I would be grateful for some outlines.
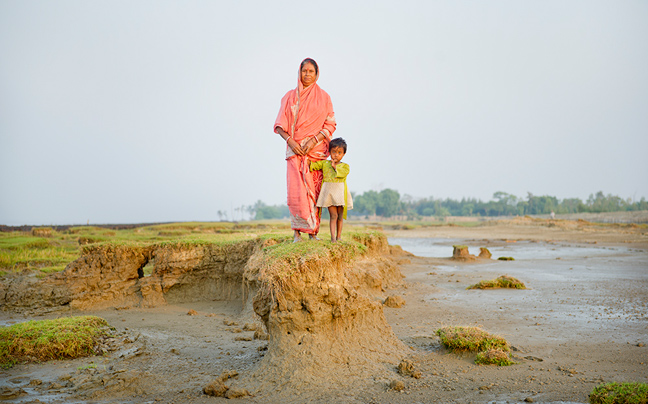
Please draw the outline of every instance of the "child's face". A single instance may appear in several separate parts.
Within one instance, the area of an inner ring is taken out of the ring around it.
[[[334,148],[330,150],[331,160],[335,162],[336,164],[341,161],[345,154],[344,149],[341,147],[334,147]]]

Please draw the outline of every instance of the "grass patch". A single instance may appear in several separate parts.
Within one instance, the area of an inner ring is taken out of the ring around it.
[[[507,261],[514,261],[514,258],[512,257],[499,257],[498,260]]]
[[[469,327],[456,326],[452,327],[443,327],[435,332],[440,337],[442,344],[453,351],[472,352],[478,352],[474,363],[481,364],[495,364],[499,366],[506,366],[514,364],[510,357],[510,350],[509,343],[503,338],[489,333],[481,328],[475,327]]]
[[[621,383],[612,382],[600,385],[594,388],[590,396],[589,404],[648,404],[648,384],[639,382]]]
[[[95,346],[100,338],[111,333],[108,323],[104,319],[94,316],[81,316],[77,317],[68,317],[51,320],[30,321],[0,328],[0,367],[8,368],[21,361],[43,361],[59,359],[69,359],[93,355]]]
[[[440,338],[443,345],[452,350],[457,351],[477,352],[486,350],[496,348],[506,351],[510,350],[508,342],[504,338],[493,335],[480,328],[476,327],[448,326],[437,330],[436,333]]]
[[[485,280],[473,285],[466,288],[469,289],[488,289],[507,288],[522,289],[526,289],[525,284],[516,278],[505,275],[502,275],[495,279],[491,280]]]
[[[479,352],[476,357],[475,362],[477,364],[484,365],[488,365],[493,364],[499,366],[509,366],[515,364],[510,357],[510,353],[499,348],[495,348]]]

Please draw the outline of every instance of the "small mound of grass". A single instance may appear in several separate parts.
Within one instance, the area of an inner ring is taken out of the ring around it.
[[[497,348],[506,351],[510,350],[508,342],[504,338],[493,335],[482,329],[477,327],[448,326],[437,330],[436,333],[440,338],[443,345],[450,349],[457,351],[462,351],[477,352]]]
[[[479,364],[487,365],[494,364],[498,366],[509,366],[514,364],[510,357],[510,353],[498,348],[493,349],[489,349],[478,353],[474,363]]]
[[[498,260],[507,261],[513,261],[516,260],[512,257],[499,257]]]
[[[589,404],[648,404],[648,384],[639,382],[621,383],[612,382],[600,385],[594,388],[590,396]]]
[[[79,316],[48,320],[30,321],[13,325],[8,327],[0,327],[0,367],[9,368],[21,361],[43,361],[59,359],[69,359],[93,355],[95,346],[101,337],[110,335],[111,331],[106,320],[95,316]]]
[[[473,285],[466,288],[469,289],[486,289],[507,288],[522,289],[526,289],[525,284],[516,278],[505,275],[502,275],[495,279],[491,280],[485,280]]]

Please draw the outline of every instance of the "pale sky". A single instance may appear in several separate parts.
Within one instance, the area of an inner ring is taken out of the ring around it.
[[[391,188],[414,197],[490,199],[497,190],[525,198],[527,194],[585,198],[599,190],[626,198],[648,198],[648,1],[546,1],[327,1],[323,2],[243,1],[62,1],[0,0],[0,224],[83,224],[218,220],[217,210],[227,211],[230,219],[242,218],[233,209],[260,200],[268,204],[286,203],[284,141],[272,131],[282,95],[296,86],[298,65],[305,56],[319,61],[321,87],[331,95],[338,123],[337,136],[345,137],[350,147],[344,159],[350,166],[349,188],[356,193]]]

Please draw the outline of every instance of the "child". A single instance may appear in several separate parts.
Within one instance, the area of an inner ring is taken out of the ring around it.
[[[347,145],[344,139],[340,138],[335,138],[329,143],[329,147],[331,160],[324,160],[310,163],[310,170],[323,170],[323,182],[317,203],[317,207],[327,207],[330,215],[330,222],[331,242],[336,242],[341,240],[343,221],[346,217],[347,210],[353,208],[353,204],[351,196],[347,189],[346,178],[350,170],[349,166],[341,161],[347,150]]]

